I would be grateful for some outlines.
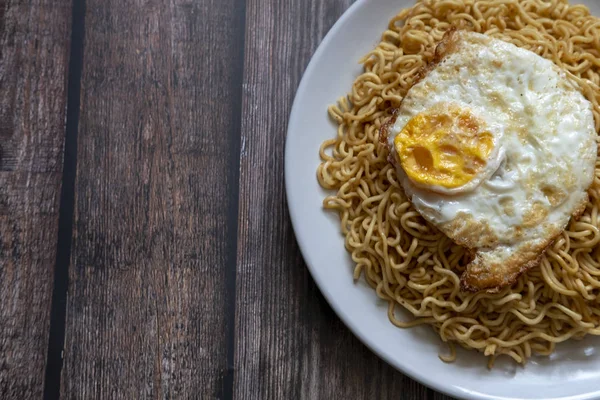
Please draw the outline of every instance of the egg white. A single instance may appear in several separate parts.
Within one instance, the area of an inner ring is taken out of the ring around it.
[[[397,112],[395,122],[388,130],[388,141],[405,192],[421,215],[460,243],[451,228],[443,229],[448,223],[468,216],[471,224],[475,221],[493,232],[496,239],[493,245],[488,242],[472,243],[472,247],[480,248],[480,255],[492,262],[500,262],[525,244],[529,248],[542,245],[566,226],[571,216],[587,197],[587,190],[592,182],[597,151],[596,136],[591,104],[561,69],[551,62],[529,51],[481,34],[459,31],[456,47],[409,90]],[[411,118],[443,103],[451,103],[468,110],[486,122],[487,128],[494,136],[496,150],[488,162],[489,168],[471,183],[450,192],[417,184],[404,173],[394,147],[394,140]],[[543,215],[542,219],[531,226],[531,214]]]

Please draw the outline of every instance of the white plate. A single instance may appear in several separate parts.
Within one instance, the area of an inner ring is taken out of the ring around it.
[[[323,210],[321,201],[328,193],[319,186],[316,177],[316,170],[319,163],[318,150],[322,141],[335,136],[336,128],[327,115],[327,106],[334,103],[338,97],[348,92],[355,77],[360,74],[361,68],[357,61],[377,44],[391,17],[404,8],[412,5],[414,1],[400,0],[358,0],[335,24],[316,51],[305,73],[297,92],[290,118],[286,145],[285,174],[287,197],[294,230],[304,258],[318,286],[334,310],[357,337],[378,355],[399,370],[429,387],[456,397],[482,399],[526,398],[531,399],[585,399],[600,398],[600,338],[589,337],[580,342],[572,341],[559,345],[555,354],[551,358],[535,357],[524,368],[500,359],[492,371],[487,370],[485,357],[474,351],[459,350],[457,363],[447,364],[440,361],[437,353],[446,349],[431,328],[397,329],[387,319],[387,304],[379,300],[373,290],[362,281],[354,283],[352,278],[353,264],[345,249],[337,215]],[[600,15],[600,1],[586,0],[594,15]]]

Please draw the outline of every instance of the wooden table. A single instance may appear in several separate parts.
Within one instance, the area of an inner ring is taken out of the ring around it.
[[[143,399],[147,398],[294,399],[446,399],[390,368],[357,340],[328,307],[306,269],[292,232],[284,196],[283,151],[290,105],[302,74],[319,41],[353,0],[0,0],[0,399]]]

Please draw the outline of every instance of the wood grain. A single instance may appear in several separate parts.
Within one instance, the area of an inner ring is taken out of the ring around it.
[[[249,0],[247,5],[241,160],[236,325],[236,374],[234,394],[236,399],[419,399],[434,397],[434,393],[394,370],[375,356],[353,336],[329,308],[310,277],[301,257],[291,228],[284,196],[283,157],[287,122],[294,94],[304,69],[320,41],[331,26],[352,1],[294,0],[283,2],[276,0]]]
[[[40,0],[33,3],[24,1],[0,1],[0,399],[41,398],[43,392],[56,250],[65,127],[67,74],[69,57],[71,2],[67,0]]]
[[[69,399],[224,398],[224,380],[227,375],[228,299],[234,298],[226,283],[228,266],[234,270],[236,233],[241,75],[243,44],[243,2],[236,0],[107,0],[87,0],[79,134],[74,225],[61,397]]]

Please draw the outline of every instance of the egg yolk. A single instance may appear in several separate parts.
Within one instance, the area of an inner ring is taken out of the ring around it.
[[[457,188],[469,182],[481,172],[487,164],[487,160],[494,147],[493,137],[491,133],[483,129],[484,123],[468,110],[452,107],[447,109],[435,111],[428,111],[418,114],[409,121],[394,140],[394,144],[404,170],[410,179],[417,183],[425,185],[435,185],[447,188]]]

